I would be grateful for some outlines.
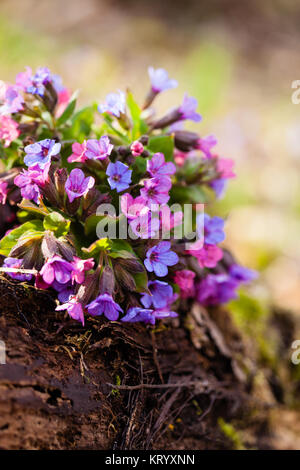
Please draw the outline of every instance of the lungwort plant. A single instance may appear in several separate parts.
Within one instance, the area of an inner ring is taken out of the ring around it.
[[[197,101],[186,93],[181,103],[164,116],[157,117],[152,105],[160,93],[176,86],[177,82],[169,78],[166,70],[149,68],[151,86],[142,106],[138,105],[130,91],[110,93],[102,103],[76,110],[77,93],[72,94],[63,85],[60,77],[51,73],[48,68],[38,68],[34,74],[29,67],[25,72],[19,73],[14,84],[0,82],[0,152],[2,171],[0,178],[0,227],[3,237],[0,242],[1,271],[18,280],[34,283],[37,288],[55,290],[59,303],[57,311],[67,311],[70,316],[84,325],[85,317],[102,315],[113,321],[154,323],[158,320],[179,316],[181,303],[197,301],[206,306],[222,304],[234,298],[239,285],[254,278],[256,273],[237,264],[231,254],[220,246],[225,237],[223,219],[203,213],[205,205],[222,196],[228,179],[235,177],[232,160],[220,158],[214,149],[217,142],[213,135],[204,137],[183,128],[187,121],[201,122],[201,117],[197,110]]]

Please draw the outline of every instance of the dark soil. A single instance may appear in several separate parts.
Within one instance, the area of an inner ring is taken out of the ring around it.
[[[130,325],[89,318],[85,328],[55,310],[55,302],[51,294],[0,276],[0,339],[6,343],[6,365],[0,365],[0,448],[5,449],[222,449],[239,447],[238,443],[224,434],[219,425],[220,416],[226,422],[233,420],[243,422],[249,420],[254,406],[264,408],[263,404],[254,403],[251,394],[251,384],[243,371],[244,343],[225,310],[209,312],[195,305],[185,317],[184,326],[176,322],[158,325],[155,330],[140,324]],[[262,410],[259,420],[256,416],[250,444],[260,447],[260,436],[268,434],[266,418]],[[262,446],[269,447],[265,439]]]

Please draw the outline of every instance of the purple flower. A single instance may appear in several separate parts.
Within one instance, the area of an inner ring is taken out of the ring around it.
[[[113,146],[110,142],[108,136],[102,136],[99,140],[95,139],[91,139],[87,140],[86,145],[85,156],[89,159],[102,160],[109,156],[113,150]]]
[[[121,91],[120,90],[116,93],[109,93],[106,97],[106,102],[98,106],[98,110],[101,114],[106,112],[113,115],[114,116],[119,118],[122,114],[125,114],[125,105],[126,101],[125,98],[125,94]]]
[[[198,105],[198,103],[196,99],[185,94],[184,97],[183,101],[181,105],[178,109],[179,112],[181,116],[180,119],[181,120],[189,119],[194,121],[195,122],[200,122],[202,118],[201,115],[196,112],[196,109]]]
[[[51,82],[52,78],[50,70],[46,67],[39,67],[36,71],[35,76],[34,74],[31,78],[31,85],[27,86],[26,91],[27,93],[32,94],[36,94],[42,97],[45,93],[45,89],[44,85],[50,82]]]
[[[236,281],[226,274],[210,274],[197,285],[197,299],[201,304],[206,305],[213,305],[222,304],[227,302],[237,297],[236,291],[238,284]]]
[[[153,216],[148,209],[147,213],[142,214],[130,222],[130,227],[133,233],[138,237],[142,239],[147,239],[154,238],[156,233],[160,227],[160,222],[158,217]]]
[[[216,217],[211,217],[205,213],[204,216],[201,214],[197,216],[197,232],[200,239],[204,238],[205,244],[210,245],[215,245],[221,242],[225,239],[225,235],[223,230],[224,228],[224,221],[222,218],[215,216]],[[204,222],[204,227],[202,226]]]
[[[210,135],[203,138],[199,138],[196,143],[195,148],[203,152],[207,158],[211,158],[211,148],[215,146],[217,144],[217,140],[215,136],[214,135]]]
[[[72,274],[72,281],[81,284],[84,282],[85,278],[85,271],[87,271],[91,270],[94,266],[94,260],[91,258],[83,260],[81,258],[74,256],[72,263],[74,270]]]
[[[256,279],[258,275],[256,271],[246,268],[237,264],[234,264],[230,266],[229,273],[232,279],[236,280],[238,282],[248,282],[253,280]]]
[[[151,281],[148,283],[148,287],[152,295],[146,294],[145,293],[141,299],[141,302],[146,309],[152,306],[156,309],[164,308],[172,303],[176,299],[173,293],[173,289],[168,283],[161,281],[157,280],[155,281]]]
[[[106,173],[109,176],[108,181],[111,189],[115,189],[120,192],[128,188],[131,182],[131,178],[132,170],[130,170],[128,166],[118,161],[115,163],[109,163]]]
[[[3,267],[11,268],[22,269],[23,259],[18,259],[10,257],[8,257],[4,259]],[[32,279],[32,275],[30,274],[15,273],[9,272],[11,273],[6,273],[12,278],[21,281],[29,281]]]
[[[157,310],[138,308],[140,307],[135,307],[128,310],[126,314],[120,321],[133,323],[138,322],[143,322],[147,324],[151,324],[154,325],[157,319],[173,318],[178,316],[177,312],[171,311],[168,308],[156,309]]]
[[[163,177],[147,179],[144,182],[144,188],[142,188],[140,192],[145,201],[147,205],[156,204],[165,204],[169,201],[169,196],[168,192],[172,186],[170,178],[167,176],[161,176]]]
[[[165,162],[165,158],[163,154],[161,153],[157,153],[155,154],[154,154],[151,160],[147,161],[147,170],[150,174],[152,177],[159,176],[168,176],[172,175],[176,172],[176,168],[173,162]]]
[[[90,315],[94,316],[98,316],[104,314],[108,319],[112,321],[116,321],[119,316],[119,312],[123,312],[122,308],[114,301],[111,295],[104,293],[106,294],[99,295],[94,301],[87,305],[87,309]]]
[[[40,273],[45,283],[51,286],[55,280],[61,284],[66,284],[72,280],[72,273],[74,269],[73,265],[59,256],[57,254],[51,258],[49,258],[42,268]]]
[[[153,92],[157,94],[157,93],[170,89],[177,87],[178,83],[177,81],[173,79],[169,79],[169,77],[167,71],[162,68],[154,69],[153,67],[149,67],[148,70],[149,75]]]
[[[24,148],[26,155],[24,159],[24,163],[29,167],[33,166],[37,164],[42,168],[48,163],[50,162],[52,157],[58,155],[60,151],[61,147],[60,143],[55,142],[55,140],[45,139],[40,141],[33,144],[28,145]]]
[[[66,182],[65,187],[70,203],[72,203],[75,199],[87,194],[88,191],[93,187],[95,183],[95,179],[90,176],[85,178],[84,172],[78,168],[74,168],[71,172]]]
[[[224,178],[219,178],[221,179],[217,179],[211,182],[210,182],[209,186],[213,189],[215,193],[217,198],[220,199],[223,195],[226,189],[226,188],[228,181],[228,180]]]
[[[6,202],[8,191],[8,184],[4,181],[0,181],[0,204],[4,205]]]
[[[43,187],[48,178],[48,175],[50,166],[50,162],[42,169],[37,165],[31,167],[27,170],[23,170],[14,180],[15,185],[21,189],[21,193],[22,197],[28,200],[32,200],[37,204],[40,196],[40,188]]]
[[[0,114],[4,115],[16,113],[22,110],[23,110],[24,99],[23,98],[19,91],[18,87],[9,85],[9,86],[4,85],[4,95],[3,100],[4,102],[0,109]]]
[[[56,310],[59,311],[63,310],[67,310],[69,315],[74,319],[81,322],[84,327],[84,318],[83,309],[81,303],[75,298],[77,297],[74,297],[70,299],[65,303],[57,307]]]
[[[168,266],[173,266],[177,264],[179,260],[178,255],[174,252],[170,250],[171,246],[171,243],[167,241],[163,241],[148,250],[144,262],[146,269],[150,272],[154,272],[158,277],[162,277],[168,275]]]
[[[70,297],[74,295],[74,287],[71,282],[65,283],[67,284],[62,284],[56,281],[55,280],[51,286],[58,294],[58,300],[62,303],[68,302],[70,298]]]

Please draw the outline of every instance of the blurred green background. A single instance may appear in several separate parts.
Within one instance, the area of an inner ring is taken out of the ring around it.
[[[300,243],[300,193],[299,180],[300,158],[300,105],[291,104],[292,81],[300,78],[299,30],[300,18],[300,3],[294,0],[241,2],[234,0],[178,1],[118,0],[0,0],[0,78],[11,82],[17,73],[26,66],[48,66],[54,72],[60,74],[68,88],[81,90],[81,103],[96,99],[101,101],[109,91],[130,87],[141,101],[148,88],[147,65],[167,68],[171,77],[179,80],[179,89],[167,92],[157,100],[161,112],[180,101],[184,91],[197,97],[203,120],[197,128],[201,134],[215,133],[219,141],[217,150],[222,156],[235,159],[238,178],[230,182],[225,198],[217,204],[217,212],[227,218],[227,243],[234,251],[240,262],[261,271],[261,279],[251,288],[255,296],[263,300],[300,313]]]

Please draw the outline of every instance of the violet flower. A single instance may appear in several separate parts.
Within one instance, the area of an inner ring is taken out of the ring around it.
[[[88,159],[101,160],[102,160],[108,157],[111,153],[113,149],[113,145],[111,144],[109,139],[108,136],[102,136],[99,140],[95,139],[91,139],[87,140],[86,145],[85,155]]]
[[[158,204],[166,204],[170,197],[168,192],[171,188],[172,184],[170,178],[167,176],[161,176],[163,177],[147,179],[144,182],[144,187],[140,190],[141,195],[144,199],[147,205]]]
[[[166,70],[162,68],[154,69],[153,67],[149,67],[148,70],[149,75],[151,83],[152,91],[156,94],[157,94],[163,91],[177,87],[178,83],[175,79],[170,79]]]
[[[37,204],[41,194],[40,190],[45,184],[48,179],[48,175],[50,166],[50,162],[45,165],[43,169],[40,168],[38,164],[31,167],[27,170],[23,170],[14,180],[15,185],[21,189],[21,193],[22,197],[28,200],[32,200]]]
[[[72,273],[72,279],[73,283],[76,282],[77,284],[81,284],[84,282],[85,278],[85,271],[88,271],[92,269],[94,265],[94,261],[92,258],[83,260],[78,257],[74,256],[74,258],[71,264],[73,265],[74,270]]]
[[[169,305],[175,300],[174,296],[173,289],[168,283],[162,281],[157,280],[148,282],[148,287],[152,295],[144,294],[141,299],[141,302],[145,308],[150,308],[152,305],[156,309],[164,308]]]
[[[224,228],[224,220],[218,216],[211,217],[207,214],[199,214],[197,217],[197,231],[199,238],[203,240],[203,235],[205,244],[215,245],[221,242],[225,239]],[[203,226],[204,223],[204,228]]]
[[[52,79],[52,78],[50,70],[46,67],[39,67],[36,71],[36,72],[31,78],[31,85],[30,85],[26,88],[26,92],[30,94],[36,94],[42,97],[44,96],[45,90],[45,85],[53,80]]]
[[[57,297],[60,302],[64,303],[69,301],[70,297],[74,295],[74,287],[71,281],[65,284],[62,284],[56,281],[54,281],[50,287],[50,285],[46,288],[52,287],[58,293]]]
[[[217,144],[217,140],[215,136],[214,135],[211,135],[201,138],[198,139],[194,147],[198,150],[202,151],[206,157],[208,159],[212,157],[211,150],[211,148],[215,146]]]
[[[230,266],[229,273],[232,279],[233,279],[240,283],[247,282],[251,281],[257,278],[258,276],[257,272],[237,264],[234,264]]]
[[[116,321],[119,316],[119,312],[123,312],[122,308],[114,301],[111,295],[106,293],[100,295],[86,307],[90,315],[94,316],[98,316],[104,314],[105,317],[112,321]]]
[[[237,297],[236,290],[239,284],[227,274],[209,274],[207,277],[200,281],[200,282],[197,286],[197,300],[203,305],[216,305],[225,303]]]
[[[13,114],[23,110],[24,99],[19,90],[18,87],[9,85],[4,85],[3,89],[4,93],[3,100],[3,104],[0,108],[0,114],[3,115]]]
[[[130,170],[128,166],[118,161],[115,163],[110,162],[107,168],[106,175],[108,175],[108,181],[111,189],[116,189],[117,192],[120,192],[128,188],[131,182],[131,178],[132,170]]]
[[[8,184],[4,181],[0,181],[0,204],[4,205],[6,203],[8,191]]]
[[[56,142],[57,141],[49,139],[45,139],[40,141],[33,144],[27,145],[24,149],[25,153],[27,154],[24,159],[24,163],[29,167],[33,166],[37,164],[42,168],[48,163],[50,162],[52,157],[58,155],[61,149],[61,144]]]
[[[106,96],[106,100],[105,103],[101,104],[98,106],[98,110],[101,114],[106,112],[118,118],[123,114],[125,114],[125,103],[126,105],[125,94],[121,91],[120,90],[116,93],[110,93]]]
[[[75,168],[71,172],[66,182],[65,187],[68,198],[71,204],[76,198],[82,197],[87,194],[87,192],[95,185],[95,180],[92,176],[86,177],[84,173],[81,169]]]
[[[5,258],[3,263],[3,267],[11,268],[22,269],[23,259],[18,259],[10,257],[6,257],[8,258]],[[7,274],[12,278],[16,280],[23,281],[29,281],[33,278],[31,274],[27,274],[17,273],[8,272]]]
[[[152,159],[147,161],[147,170],[150,174],[152,177],[161,176],[168,176],[172,175],[176,172],[176,168],[173,162],[165,162],[165,158],[163,154],[159,152],[153,155]]]
[[[147,324],[155,325],[156,320],[159,319],[173,318],[178,316],[177,312],[172,311],[167,308],[157,309],[156,310],[139,308],[140,307],[135,307],[128,310],[126,314],[120,321],[133,323],[138,322],[143,322]]]
[[[66,284],[72,280],[72,273],[74,270],[74,266],[69,262],[57,255],[56,255],[51,258],[49,258],[42,268],[40,272],[44,282],[49,285],[52,285],[55,280],[61,284]]]
[[[167,241],[162,241],[157,245],[151,248],[147,251],[146,258],[144,261],[144,265],[149,272],[153,272],[159,277],[165,277],[168,273],[168,266],[173,266],[177,264],[179,260],[178,255],[174,252],[170,250],[171,246],[171,243]]]
[[[200,114],[196,112],[196,109],[198,105],[198,103],[196,99],[185,94],[184,97],[183,101],[181,105],[178,109],[180,115],[180,119],[178,120],[187,120],[187,119],[191,120],[195,122],[200,122],[202,118]]]
[[[84,327],[84,316],[83,309],[81,303],[77,300],[75,296],[62,305],[61,305],[56,308],[57,311],[67,310],[70,317],[76,320],[81,322]]]
[[[130,222],[129,226],[132,231],[136,237],[143,239],[149,239],[154,238],[160,227],[160,223],[159,218],[154,215],[148,209],[147,213],[142,214]]]

